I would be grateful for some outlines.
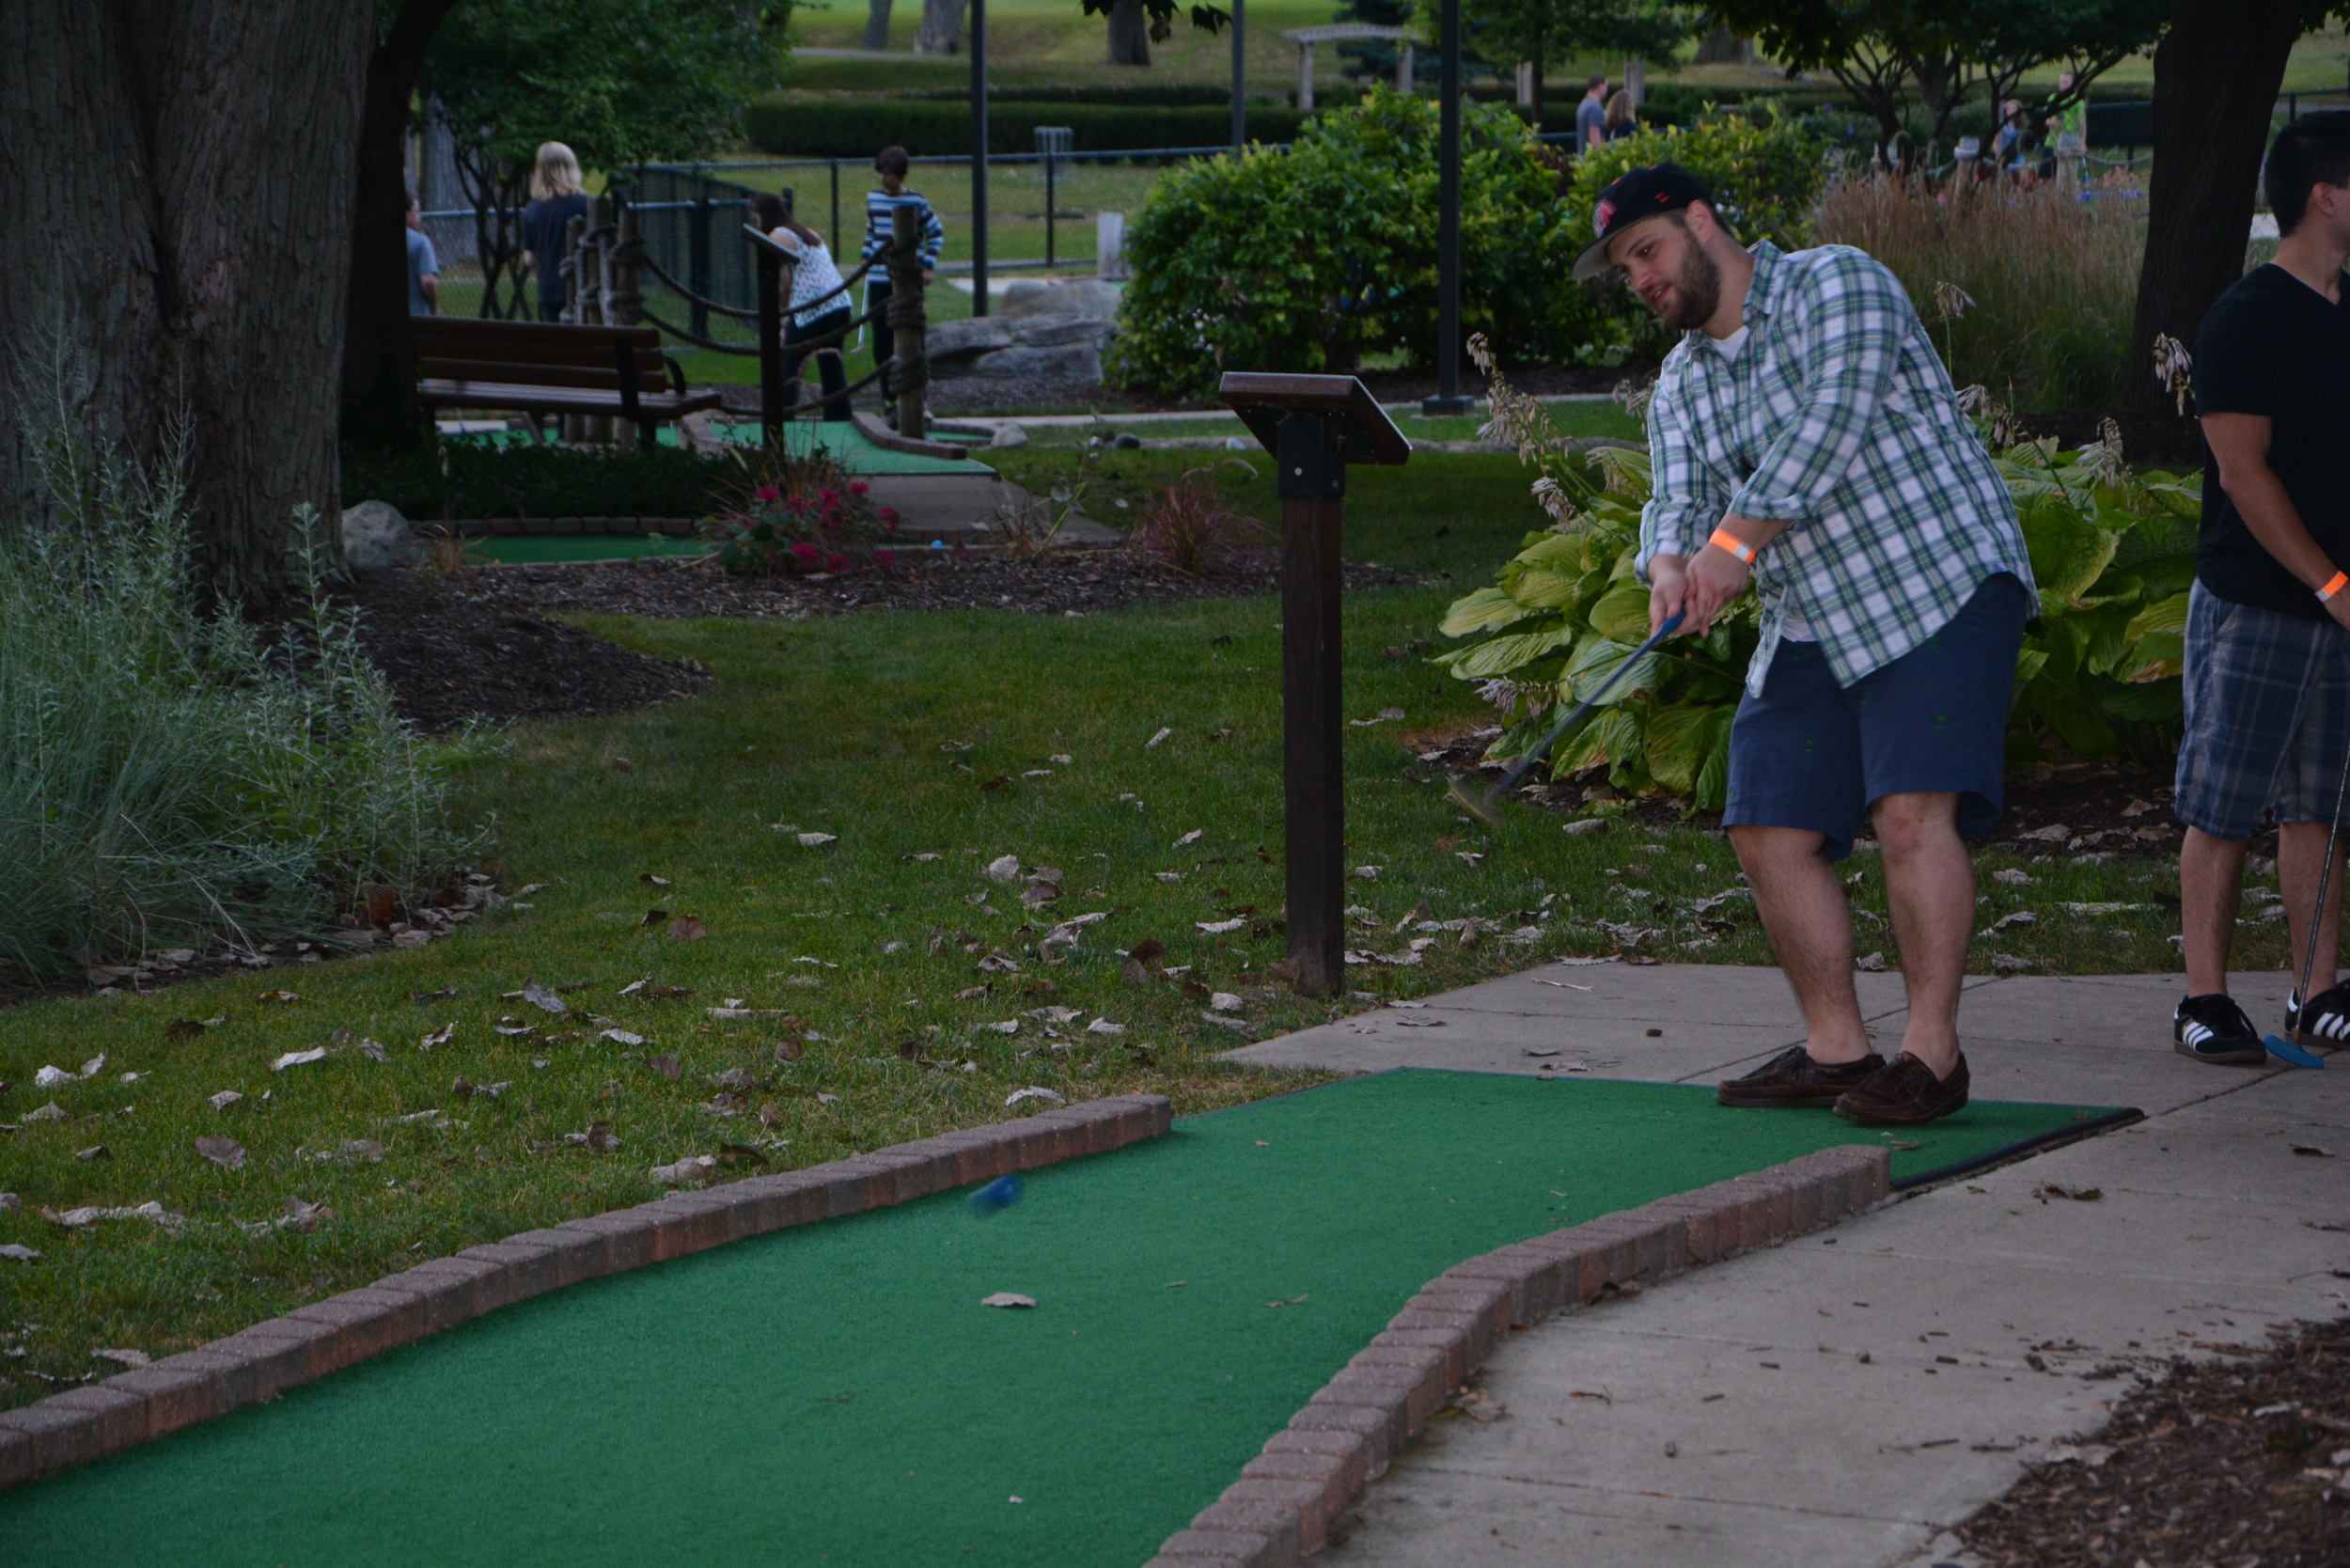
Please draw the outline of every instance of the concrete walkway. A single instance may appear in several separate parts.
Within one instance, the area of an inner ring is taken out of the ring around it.
[[[1714,1266],[1512,1337],[1480,1379],[1508,1413],[1494,1423],[1439,1422],[1366,1494],[1330,1568],[1570,1564],[1762,1568],[1970,1562],[1945,1529],[1999,1495],[2052,1441],[2092,1435],[2132,1383],[2115,1365],[2264,1340],[2264,1325],[2341,1314],[2350,1299],[2350,1058],[2323,1072],[2202,1067],[2172,1053],[2168,1031],[2177,976],[1979,979],[1962,1008],[1962,1031],[1978,1097],[2139,1106],[2148,1121],[1902,1200],[1821,1235]],[[1803,1038],[1798,1011],[1776,970],[1724,966],[1553,965],[1230,1052],[1245,1062],[1360,1070],[1413,1065],[1702,1083],[1731,1074]],[[1895,1049],[1904,1019],[1899,975],[1856,976],[1880,1050]],[[2286,977],[2248,976],[2237,992],[2257,1021],[2277,1018]],[[2041,1184],[2100,1190],[2095,1201],[2040,1196]]]

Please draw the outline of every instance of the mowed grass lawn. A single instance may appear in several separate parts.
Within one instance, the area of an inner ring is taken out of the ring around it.
[[[1283,949],[1277,600],[1257,596],[1066,619],[999,613],[870,615],[791,623],[585,619],[595,632],[652,654],[701,659],[716,678],[700,697],[601,720],[525,726],[466,782],[466,810],[496,832],[491,870],[504,887],[545,886],[429,948],[283,967],[142,995],[47,999],[0,1011],[0,1239],[41,1255],[0,1263],[0,1405],[119,1369],[95,1349],[166,1354],[416,1262],[499,1235],[659,1196],[652,1168],[699,1154],[726,1158],[718,1178],[798,1166],[1029,1110],[1006,1097],[1033,1085],[1073,1100],[1138,1089],[1166,1092],[1187,1113],[1312,1081],[1218,1061],[1244,1032],[1207,1019],[1205,989],[1239,994],[1249,1038],[1519,967],[1616,946],[1594,922],[1637,920],[1662,958],[1767,963],[1767,948],[1735,899],[1699,919],[1688,904],[1735,886],[1727,846],[1713,834],[1618,825],[1570,839],[1553,814],[1520,807],[1492,832],[1464,821],[1405,736],[1476,719],[1472,694],[1406,651],[1536,523],[1513,460],[1425,455],[1406,469],[1354,472],[1350,555],[1452,580],[1353,595],[1347,605],[1347,714],[1406,713],[1347,729],[1349,864],[1378,869],[1351,886],[1362,947],[1404,950],[1407,914],[1496,923],[1478,946],[1441,931],[1417,964],[1351,968],[1356,995],[1307,1002],[1265,982]],[[2048,969],[2140,970],[2172,965],[2168,914],[2129,913],[2010,929],[1996,945]],[[2176,883],[2154,863],[2044,869],[2029,889],[1982,883],[1996,913],[2066,900],[2137,902]],[[1141,499],[1193,454],[1120,453],[1094,494]],[[1058,900],[1037,910],[984,869],[1003,855],[1062,872]],[[155,1203],[177,1221],[118,1216],[65,1229],[40,1212]],[[1166,945],[1165,971],[1137,986],[1121,979],[1121,952],[1150,938]],[[1099,913],[1060,962],[1040,961],[1036,942],[1058,921]],[[1074,454],[1014,453],[1013,477],[1042,486]],[[1855,859],[1856,898],[1882,922],[1883,892],[1872,855]],[[274,1226],[293,1198],[334,1210],[311,1230]],[[233,1170],[197,1154],[201,1136],[231,1137],[245,1152]],[[561,994],[561,1018],[509,996],[532,981]],[[1276,515],[1266,475],[1239,492],[1260,517]],[[2279,963],[2283,944],[2264,926],[2247,962]],[[601,1122],[619,1144],[603,1152],[565,1139]],[[70,1085],[35,1088],[44,1064],[75,1073]],[[212,1021],[195,1039],[170,1036],[180,1019]],[[323,1058],[274,1070],[279,1057],[321,1049]]]

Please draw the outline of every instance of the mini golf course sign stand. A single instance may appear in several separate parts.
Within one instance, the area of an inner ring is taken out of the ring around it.
[[[1283,532],[1282,574],[1286,920],[1288,956],[1296,972],[1291,983],[1302,996],[1325,996],[1341,988],[1344,958],[1344,829],[1342,740],[1340,524],[1347,463],[1402,464],[1411,446],[1359,380],[1353,377],[1235,372],[1222,377],[1220,396],[1277,462]]]

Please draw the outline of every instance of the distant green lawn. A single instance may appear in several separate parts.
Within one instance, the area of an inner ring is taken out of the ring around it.
[[[0,1404],[26,1402],[94,1371],[97,1346],[166,1354],[433,1254],[659,1194],[650,1168],[737,1143],[785,1168],[1010,1115],[1005,1096],[1033,1084],[1076,1098],[1151,1088],[1190,1111],[1287,1090],[1309,1079],[1221,1064],[1213,1054],[1240,1042],[1171,980],[1126,985],[1119,952],[1152,937],[1192,981],[1242,994],[1251,1035],[1318,1023],[1367,1003],[1266,995],[1265,966],[1282,955],[1278,601],[1257,596],[1066,618],[998,613],[870,614],[792,622],[580,619],[633,649],[704,661],[716,679],[703,695],[612,718],[524,726],[470,783],[467,810],[498,834],[492,868],[504,886],[546,886],[430,948],[242,975],[145,996],[48,1000],[9,1009],[0,1039],[0,1188],[22,1196],[0,1237],[41,1251],[38,1263],[0,1262],[1,1331],[30,1353],[0,1365]],[[1478,720],[1475,697],[1413,654],[1452,597],[1482,581],[1539,521],[1512,458],[1435,455],[1349,475],[1347,555],[1450,580],[1350,596],[1345,712],[1368,723],[1346,729],[1349,865],[1379,868],[1351,886],[1362,946],[1395,952],[1411,911],[1540,929],[1525,946],[1441,937],[1417,966],[1350,969],[1358,990],[1414,996],[1613,943],[1587,921],[1639,919],[1666,959],[1767,963],[1750,916],[1709,942],[1677,901],[1732,886],[1727,845],[1703,832],[1627,828],[1568,839],[1554,814],[1519,807],[1491,832],[1462,819],[1405,737]],[[1998,945],[2051,971],[2171,968],[2168,916],[2127,913],[2010,929]],[[1989,883],[1985,917],[2053,899],[2138,903],[2176,885],[2166,870],[2129,863],[2047,869],[2029,891]],[[1122,520],[1200,454],[1135,452],[1093,463],[1088,510]],[[982,868],[1004,855],[1065,873],[1058,902],[1032,913]],[[188,1218],[176,1237],[139,1218],[61,1230],[38,1211],[153,1201]],[[1073,451],[1001,453],[1008,476],[1037,489],[1081,475]],[[1864,943],[1890,953],[1874,856],[1856,859]],[[1039,963],[1033,943],[1055,920],[1101,911],[1065,963]],[[805,1021],[806,1058],[776,1059],[791,1020],[708,1016],[733,999]],[[712,1074],[749,1071],[751,1114],[713,1117]],[[315,1233],[264,1228],[292,1195],[337,1211]],[[571,989],[560,1020],[508,996],[529,981]],[[198,1135],[231,1136],[249,1152],[232,1172],[194,1152]],[[2245,967],[2281,961],[2280,928],[2248,926]],[[1277,515],[1263,465],[1236,499],[1261,518]],[[74,1072],[102,1054],[103,1067],[64,1088],[31,1087],[44,1064]],[[603,1120],[622,1141],[605,1154],[563,1140]],[[165,1038],[180,1018],[219,1021],[196,1039]],[[687,915],[707,924],[700,941],[664,934]],[[280,1055],[324,1047],[325,1059],[272,1070]],[[621,994],[641,978],[691,995]],[[1049,1037],[1042,1006],[1079,1009]],[[70,1120],[28,1119],[54,1101]]]

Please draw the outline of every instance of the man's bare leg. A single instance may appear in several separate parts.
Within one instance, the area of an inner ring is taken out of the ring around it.
[[[1833,866],[1823,852],[1824,835],[1808,830],[1768,826],[1733,826],[1728,833],[1755,895],[1758,913],[1804,1013],[1808,1027],[1807,1052],[1815,1062],[1833,1064],[1861,1059],[1872,1052],[1854,987],[1851,913]]]
[[[1960,1054],[1956,1017],[1975,915],[1975,885],[1970,857],[1954,823],[1958,799],[1956,792],[1918,792],[1882,796],[1871,809],[1880,845],[1893,932],[1901,954],[1909,1007],[1902,1048],[1945,1078],[1955,1068]]]
[[[2228,990],[2228,961],[2241,897],[2246,842],[2227,840],[2190,826],[2186,830],[2179,856],[2183,943],[2188,996],[2225,995]],[[2307,910],[2309,895],[2295,907],[2287,894],[2288,908]],[[2300,939],[2296,937],[2294,968],[2299,968]],[[2311,852],[2313,860],[2322,859],[2322,831],[2319,849]]]
[[[2321,914],[2314,966],[2306,979],[2302,972],[2309,961],[2311,919],[2324,866],[2328,826],[2323,823],[2280,823],[2278,866],[2280,891],[2286,909],[2291,944],[2290,967],[2299,997],[2304,1000],[2333,986],[2339,967],[2339,932],[2344,873],[2342,847],[2338,845],[2335,870],[2327,881],[2326,906]],[[2240,884],[2242,846],[2236,846]]]

